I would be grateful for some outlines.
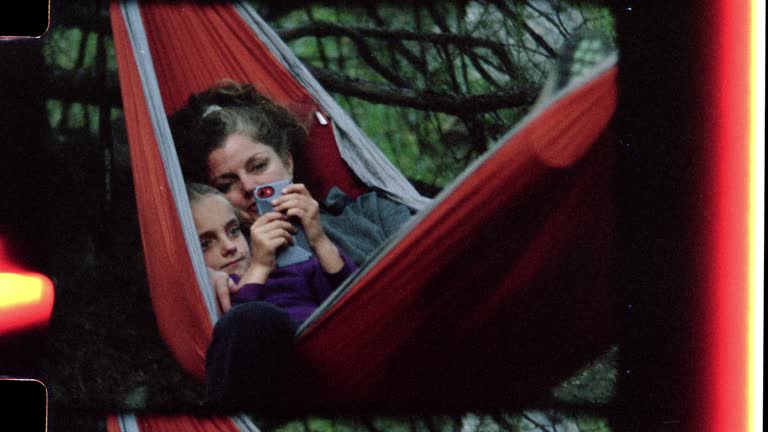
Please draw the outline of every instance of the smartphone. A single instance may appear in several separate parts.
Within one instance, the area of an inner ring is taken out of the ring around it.
[[[293,236],[293,244],[282,247],[277,251],[276,262],[276,267],[282,267],[306,261],[310,259],[313,255],[312,251],[305,233],[301,224],[298,220],[291,220],[292,224],[296,228],[296,232]],[[292,183],[290,179],[261,185],[254,190],[254,198],[260,215],[274,211],[271,201],[281,196],[283,189]]]

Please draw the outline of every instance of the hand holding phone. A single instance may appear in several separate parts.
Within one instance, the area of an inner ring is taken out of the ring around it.
[[[306,261],[310,259],[313,255],[312,250],[302,226],[300,222],[296,221],[291,221],[296,229],[296,234],[293,235],[293,244],[282,247],[278,250],[276,258],[276,267],[282,267]],[[260,216],[275,210],[271,202],[282,195],[282,190],[290,184],[292,180],[283,180],[266,184],[257,187],[254,191],[254,197]]]

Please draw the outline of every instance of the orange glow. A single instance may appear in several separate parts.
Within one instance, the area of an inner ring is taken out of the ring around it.
[[[53,283],[43,275],[31,273],[24,274],[12,273],[0,273],[0,336],[11,332],[46,325],[52,312],[54,297]]]
[[[748,348],[746,361],[747,375],[747,425],[749,431],[763,431],[763,337],[764,315],[763,307],[764,271],[764,182],[765,104],[765,1],[751,1],[749,83],[748,103],[750,116],[748,142],[749,149],[748,164],[749,182],[748,186],[749,214],[747,246],[748,288],[747,318],[748,324]]]
[[[705,411],[711,413],[710,431],[745,431],[762,430],[761,394],[762,342],[762,248],[763,222],[762,185],[764,181],[762,145],[764,136],[764,120],[764,102],[758,102],[764,95],[764,69],[761,78],[757,68],[764,67],[764,44],[764,25],[756,21],[764,18],[764,2],[747,2],[721,2],[718,19],[720,26],[715,50],[719,55],[714,98],[718,122],[712,158],[715,167],[712,188],[716,193],[713,211],[712,231],[716,243],[711,258],[712,293],[710,307],[713,315],[710,324],[714,337],[708,361],[707,383],[709,397]]]
[[[50,279],[41,274],[25,271],[17,266],[5,255],[3,242],[0,238],[0,336],[22,330],[43,326],[47,324],[52,313],[54,298],[54,291],[53,284]]]
[[[44,287],[46,281],[44,277],[14,273],[0,273],[0,310],[12,306],[39,302],[42,298]]]
[[[750,177],[749,194],[750,198],[749,265],[749,284],[750,288],[749,309],[749,321],[748,386],[747,400],[749,412],[747,421],[749,431],[763,431],[764,351],[764,277],[765,169],[765,38],[766,7],[764,1],[753,1],[751,16],[750,93]]]

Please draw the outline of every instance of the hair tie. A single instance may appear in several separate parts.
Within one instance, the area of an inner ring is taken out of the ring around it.
[[[203,113],[201,117],[202,118],[204,118],[210,114],[214,112],[219,111],[223,109],[221,106],[217,105],[209,105]]]

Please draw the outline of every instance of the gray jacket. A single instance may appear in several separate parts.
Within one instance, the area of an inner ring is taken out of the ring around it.
[[[355,200],[334,186],[322,203],[320,211],[321,222],[328,237],[351,258],[354,263],[359,266],[379,248],[388,237],[399,229],[411,216],[410,210],[404,205],[391,200],[374,191],[361,195]]]

